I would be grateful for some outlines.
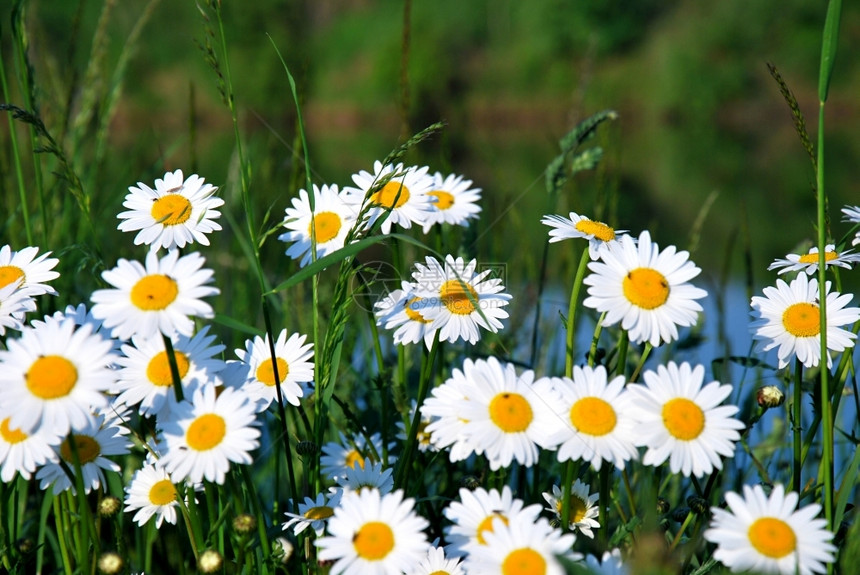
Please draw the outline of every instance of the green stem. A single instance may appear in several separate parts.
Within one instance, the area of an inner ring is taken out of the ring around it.
[[[162,334],[170,370],[173,382],[173,386],[177,402],[182,402],[184,399],[184,395],[182,387],[182,379],[179,371],[174,349],[172,344],[172,340],[166,335]]]
[[[27,193],[25,188],[22,164],[18,144],[15,122],[12,117],[12,111],[7,113],[9,125],[10,143],[12,148],[16,177],[18,185],[19,197],[19,204],[21,207],[22,213],[28,245],[34,245],[34,241],[31,227],[27,197]],[[8,89],[4,63],[0,52],[0,84],[2,84],[3,95],[4,101],[9,102],[11,101],[10,95]]]
[[[580,293],[587,265],[590,259],[588,247],[583,249],[572,287],[569,304],[567,321],[565,369],[565,376],[572,377],[574,345],[575,341],[575,316]],[[593,355],[589,355],[589,366],[593,361]]]
[[[63,564],[64,570],[67,575],[71,575],[73,571],[68,549],[66,545],[66,535],[68,532],[65,522],[66,513],[62,506],[61,497],[53,497],[53,508],[55,521],[57,528],[57,539]]]
[[[604,464],[598,472],[599,484],[598,488],[599,492],[598,504],[599,514],[599,521],[601,528],[598,534],[601,549],[607,549],[609,531],[607,527],[607,511],[610,501],[610,495],[609,482],[611,470],[608,465]]]
[[[395,479],[395,488],[406,489],[406,480],[409,476],[409,470],[417,441],[417,436],[421,420],[421,408],[429,390],[431,377],[433,372],[432,368],[439,345],[439,335],[438,330],[429,352],[424,348],[422,359],[422,366],[416,405],[403,454],[398,463]]]
[[[793,446],[792,485],[792,490],[799,494],[801,489],[802,453],[802,429],[801,425],[802,403],[802,387],[801,389],[803,365],[798,358],[795,362],[795,372],[793,388],[792,422]],[[822,369],[822,373],[826,370]],[[829,403],[825,401],[822,403]]]
[[[282,433],[284,438],[285,460],[287,465],[290,490],[293,506],[298,505],[298,491],[295,479],[288,422],[286,408],[284,404],[283,393],[281,387],[280,375],[277,368],[278,363],[270,311],[267,298],[263,297],[262,304],[264,321],[266,328],[268,345],[273,368],[274,384]]]
[[[563,486],[561,513],[561,526],[562,530],[567,531],[569,530],[570,518],[570,500],[572,484],[574,480],[574,478],[576,463],[571,459],[565,463],[564,479]]]
[[[650,342],[646,342],[645,346],[642,353],[640,360],[636,368],[628,381],[633,382],[637,381],[638,378],[650,353],[653,348],[652,344]]]

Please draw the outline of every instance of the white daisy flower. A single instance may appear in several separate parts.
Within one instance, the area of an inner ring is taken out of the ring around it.
[[[819,261],[819,251],[817,246],[810,248],[808,253],[803,255],[789,254],[783,259],[777,259],[766,269],[770,270],[779,269],[779,274],[802,271],[811,276],[817,273]],[[825,267],[836,266],[851,269],[852,265],[860,260],[860,254],[854,253],[849,250],[841,252],[837,252],[834,244],[826,244],[825,249]]]
[[[624,563],[622,559],[620,550],[616,548],[612,550],[604,552],[600,561],[594,555],[587,555],[585,558],[585,564],[593,575],[629,575],[630,570]]]
[[[209,318],[215,316],[211,306],[199,299],[220,293],[218,288],[205,285],[211,280],[213,273],[210,269],[201,269],[206,260],[196,251],[180,258],[178,250],[171,250],[160,260],[156,251],[151,251],[146,255],[145,267],[138,262],[120,259],[116,268],[102,272],[103,279],[116,289],[95,290],[90,299],[96,304],[91,311],[94,317],[104,321],[104,326],[112,331],[114,337],[127,340],[133,335],[150,337],[160,333],[171,337],[175,332],[190,336],[194,330],[194,323],[190,316]]]
[[[164,468],[158,465],[145,465],[137,471],[126,489],[125,512],[137,511],[132,520],[142,527],[154,516],[156,521],[155,525],[157,529],[161,527],[163,521],[175,525],[177,521],[178,494],[170,476]]]
[[[733,492],[726,493],[725,499],[729,509],[711,508],[713,516],[710,527],[704,533],[704,538],[718,546],[713,556],[734,572],[749,571],[760,573],[777,573],[783,575],[822,573],[827,571],[826,564],[834,562],[836,547],[832,544],[833,534],[826,529],[826,520],[817,518],[822,508],[816,502],[797,509],[798,494],[794,492],[785,493],[783,485],[776,485],[768,497],[760,485],[752,487],[744,485],[743,496]]]
[[[389,468],[384,470],[381,462],[374,463],[369,459],[365,459],[360,465],[356,465],[352,467],[347,467],[343,475],[336,478],[336,482],[344,492],[359,491],[367,489],[376,489],[383,495],[391,492],[394,486],[393,469]]]
[[[404,499],[401,490],[382,496],[377,490],[363,490],[345,494],[328,523],[328,536],[318,538],[314,542],[319,549],[318,558],[323,561],[334,560],[330,575],[366,575],[371,574],[398,575],[413,568],[425,555],[428,545],[423,530],[430,524],[414,511],[414,500],[410,498]]]
[[[584,536],[594,539],[592,528],[598,528],[601,526],[596,519],[599,514],[599,509],[596,504],[600,494],[589,494],[589,486],[577,479],[571,486],[569,502],[569,527],[571,531],[579,530]],[[563,511],[563,490],[557,485],[553,485],[552,492],[545,492],[541,494],[549,506],[545,509],[554,514],[558,520],[562,521]]]
[[[340,442],[328,442],[323,446],[320,460],[321,474],[335,480],[346,476],[346,470],[357,467],[363,467],[366,459],[372,462],[379,462],[383,451],[382,438],[380,433],[373,433],[368,440],[363,434],[357,434],[349,439],[344,433],[339,432]]]
[[[159,334],[150,337],[132,336],[132,345],[123,345],[121,349],[124,355],[117,359],[117,381],[112,391],[118,395],[116,403],[128,406],[137,406],[142,415],[158,415],[175,397],[174,382],[163,337]],[[197,387],[210,383],[225,366],[224,362],[216,357],[224,350],[223,344],[212,345],[217,337],[208,334],[209,326],[205,326],[192,337],[176,334],[171,337],[172,345],[182,388],[183,396],[190,396]]]
[[[431,348],[437,331],[433,326],[433,322],[421,315],[419,310],[423,307],[422,298],[412,295],[416,285],[404,281],[402,285],[403,289],[397,289],[392,291],[374,305],[374,313],[377,319],[377,325],[381,325],[386,329],[394,329],[393,340],[396,345],[414,344],[423,340],[428,350]]]
[[[449,555],[462,556],[471,553],[474,549],[486,544],[486,535],[494,531],[494,519],[499,519],[506,524],[522,520],[527,523],[533,523],[539,516],[541,509],[539,503],[526,506],[522,500],[514,498],[510,487],[505,484],[501,492],[494,489],[486,490],[480,487],[472,491],[462,487],[459,492],[459,501],[454,500],[442,512],[453,524],[445,528],[445,539],[448,543],[446,550]]]
[[[558,215],[545,215],[540,222],[552,228],[549,232],[549,243],[553,243],[568,239],[586,239],[589,243],[589,255],[592,260],[598,259],[600,250],[605,246],[618,244],[618,236],[625,234],[628,230],[616,230],[602,222],[590,219],[571,211],[569,219]]]
[[[317,259],[344,247],[348,233],[355,223],[357,215],[355,206],[348,204],[336,185],[318,187],[313,184],[314,203],[313,212],[307,191],[303,189],[299,191],[299,198],[292,198],[292,208],[287,208],[283,225],[288,231],[278,236],[279,240],[293,243],[285,253],[293,259],[301,258],[300,266],[304,267],[310,262],[312,257],[311,227],[313,223],[313,236],[316,242],[316,255]]]
[[[686,361],[679,366],[670,361],[666,366],[660,365],[656,371],[645,371],[643,377],[645,384],[629,384],[627,390],[634,397],[635,415],[640,422],[635,429],[641,444],[648,448],[643,458],[644,465],[659,466],[669,458],[671,472],[700,477],[722,467],[721,457],[733,457],[736,443],[740,438],[740,431],[745,427],[742,422],[732,417],[740,410],[734,405],[719,405],[731,394],[732,386],[714,381],[702,386],[704,379],[704,366],[698,365],[693,369]]]
[[[406,572],[410,575],[465,575],[462,564],[462,559],[457,557],[451,558],[446,558],[444,549],[440,547],[431,546],[428,550],[427,554],[413,570]]]
[[[74,470],[76,454],[83,476],[85,494],[105,484],[104,470],[120,472],[120,466],[106,457],[110,456],[125,455],[130,452],[131,443],[116,426],[106,425],[101,415],[90,419],[86,426],[73,430],[56,449],[59,456],[56,460],[48,463],[37,472],[36,479],[40,480],[40,489],[45,490],[51,486],[55,495],[68,489],[75,494],[75,485],[58,462],[61,458],[68,468]]]
[[[469,422],[461,417],[462,406],[472,391],[471,372],[475,364],[470,358],[464,361],[464,369],[468,371],[468,375],[458,368],[454,369],[450,378],[431,390],[431,394],[421,406],[422,417],[431,419],[424,430],[429,436],[429,442],[434,450],[449,449],[449,459],[453,462],[464,460],[474,453],[479,452],[471,437],[464,433],[465,425]]]
[[[282,329],[274,345],[277,365],[277,374],[283,400],[297,407],[304,394],[301,384],[313,381],[314,371],[312,344],[305,344],[307,336],[295,333],[288,337],[287,329]],[[238,358],[249,367],[246,382],[242,387],[257,407],[258,411],[265,411],[277,397],[277,390],[275,386],[275,366],[272,361],[268,333],[263,337],[258,336],[245,342],[245,349],[235,349]]]
[[[19,429],[10,426],[10,417],[0,420],[0,479],[5,483],[10,483],[17,473],[24,479],[29,479],[38,467],[57,459],[58,455],[54,448],[60,445],[64,436],[55,432],[48,426],[38,428],[30,433],[26,433]]]
[[[222,215],[215,209],[224,204],[224,200],[215,196],[218,187],[204,183],[205,179],[194,174],[183,180],[183,171],[166,172],[163,179],[155,179],[155,190],[139,181],[137,187],[131,186],[122,205],[130,211],[121,212],[118,216],[121,221],[117,228],[125,232],[140,230],[134,240],[135,245],[145,244],[156,250],[162,247],[169,250],[183,247],[196,241],[203,245],[210,245],[206,234],[223,229],[214,220]]]
[[[413,295],[419,299],[411,304],[411,309],[432,322],[431,328],[439,330],[439,340],[453,342],[463,339],[473,344],[480,340],[479,326],[494,333],[503,327],[500,320],[509,317],[504,308],[512,297],[504,292],[501,279],[488,277],[492,270],[476,273],[477,260],[466,263],[460,256],[455,260],[452,255],[447,255],[444,266],[430,255],[426,257],[426,266],[416,262],[417,271],[413,273],[417,286]]]
[[[334,511],[338,506],[343,495],[343,490],[334,490],[336,491],[319,493],[315,499],[305,497],[304,502],[298,504],[298,514],[284,512],[288,520],[281,526],[284,531],[288,530],[292,527],[294,534],[298,535],[309,527],[314,530],[317,537],[321,537],[325,530],[328,520],[334,515]]]
[[[703,307],[695,300],[706,297],[707,292],[688,283],[702,271],[688,260],[688,251],[677,252],[675,246],[670,246],[661,252],[657,244],[652,242],[648,231],[642,231],[637,242],[630,236],[622,236],[616,244],[608,245],[600,251],[600,261],[588,263],[591,273],[584,279],[589,295],[582,304],[606,315],[602,325],[609,326],[621,322],[621,327],[628,332],[631,340],[637,343],[647,342],[655,346],[678,339],[678,326],[694,326]]]
[[[481,188],[471,188],[472,181],[463,179],[461,175],[452,174],[445,176],[438,172],[432,176],[433,182],[433,189],[426,193],[434,200],[423,224],[423,233],[427,234],[434,224],[443,223],[468,227],[469,219],[476,218],[482,209],[477,204],[481,197]]]
[[[36,258],[39,247],[26,247],[16,252],[12,252],[10,245],[4,245],[0,250],[0,289],[14,283],[29,296],[34,297],[44,294],[57,295],[56,289],[44,283],[55,279],[61,275],[53,270],[59,260],[55,258],[49,258],[50,252],[46,252]]]
[[[625,381],[623,376],[615,377],[609,384],[605,367],[573,366],[572,378],[550,378],[552,385],[561,398],[553,407],[560,422],[555,440],[558,444],[558,461],[579,460],[590,462],[595,469],[599,470],[603,461],[610,463],[619,469],[623,469],[626,461],[638,458],[635,428],[637,422],[632,415],[633,399],[625,390]]]
[[[486,545],[476,547],[471,551],[464,564],[466,571],[471,575],[510,574],[522,574],[565,575],[566,571],[558,557],[562,557],[569,561],[580,559],[581,555],[571,550],[576,536],[572,534],[563,534],[559,529],[553,529],[546,518],[540,518],[535,521],[515,520],[507,523],[496,517],[493,521],[493,529],[485,534]]]
[[[534,373],[528,369],[518,376],[512,363],[503,365],[495,358],[491,356],[488,360],[466,361],[464,368],[465,375],[472,383],[471,391],[460,407],[460,416],[464,421],[462,432],[468,442],[477,452],[485,454],[492,470],[509,466],[514,459],[528,468],[536,463],[538,456],[538,446],[545,448],[554,447],[553,436],[557,428],[557,417],[551,407],[559,400],[548,378],[534,382]]]
[[[0,336],[5,335],[6,329],[21,331],[25,314],[36,310],[36,301],[25,291],[19,290],[20,280],[9,284],[0,288]]]
[[[753,322],[749,325],[754,339],[758,341],[757,351],[768,351],[778,346],[779,369],[787,366],[790,359],[794,356],[806,367],[813,367],[820,364],[820,321],[818,281],[803,274],[799,274],[789,285],[782,280],[777,279],[776,287],[769,286],[763,289],[764,297],[754,296],[751,301]],[[849,325],[860,319],[860,308],[846,307],[852,300],[852,294],[829,293],[831,285],[829,281],[825,285],[826,298],[827,349],[834,352],[840,352],[852,347],[857,335],[838,326]],[[832,359],[829,353],[826,360],[829,369],[832,365]]]
[[[245,394],[232,388],[223,388],[218,395],[213,384],[196,389],[192,401],[183,401],[171,410],[171,418],[163,424],[162,436],[167,448],[160,462],[176,482],[187,479],[194,483],[201,482],[203,478],[222,485],[231,463],[250,464],[253,460],[249,453],[258,447],[260,432],[256,427],[254,406]]]
[[[89,423],[92,410],[108,404],[104,393],[113,384],[114,374],[109,368],[116,358],[111,353],[111,343],[100,336],[91,334],[92,325],[85,325],[76,329],[73,319],[66,319],[61,322],[49,322],[33,328],[25,328],[20,339],[6,340],[7,350],[0,350],[0,418],[10,417],[10,427],[30,432],[40,425],[62,435],[73,429],[81,429]]]
[[[357,188],[346,187],[344,191],[350,204],[357,210],[362,210],[366,205],[370,206],[367,216],[367,226],[373,226],[377,219],[384,218],[380,229],[383,234],[388,234],[394,224],[406,229],[411,228],[412,224],[423,225],[432,209],[433,198],[427,194],[433,190],[434,184],[433,178],[427,175],[428,167],[414,167],[404,168],[403,164],[383,166],[381,162],[375,161],[373,175],[363,170],[351,177]]]

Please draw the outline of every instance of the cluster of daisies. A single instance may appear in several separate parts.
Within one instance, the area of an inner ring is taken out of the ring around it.
[[[733,406],[719,406],[731,392],[731,386],[714,382],[702,387],[704,368],[671,363],[643,373],[644,384],[624,384],[620,377],[607,385],[604,373],[595,381],[582,378],[590,369],[574,367],[575,385],[559,385],[559,378],[535,382],[530,388],[545,394],[539,403],[556,407],[567,386],[566,409],[556,411],[554,417],[568,427],[568,436],[578,435],[577,442],[558,446],[558,459],[584,458],[597,468],[604,459],[621,468],[625,460],[636,456],[635,445],[647,447],[641,463],[658,466],[668,459],[672,472],[699,477],[721,467],[720,457],[730,457],[744,424],[731,417],[739,410]],[[662,252],[645,231],[636,239],[603,223],[572,212],[569,218],[550,214],[541,221],[551,227],[550,243],[574,237],[589,240],[588,296],[582,304],[601,313],[601,326],[619,325],[631,341],[657,346],[678,339],[678,327],[693,326],[702,307],[696,302],[707,294],[687,282],[700,273],[684,253],[670,246]],[[834,558],[833,535],[818,516],[822,507],[814,503],[797,509],[799,495],[776,485],[769,494],[760,485],[725,494],[728,509],[712,508],[712,524],[703,537],[717,546],[714,557],[732,570],[787,574],[824,572]],[[817,247],[804,254],[790,254],[774,263],[767,269],[800,273],[789,283],[780,279],[751,300],[751,331],[760,353],[776,349],[779,369],[787,367],[792,360],[807,368],[820,366],[822,340],[819,284],[811,276],[818,272],[821,258]],[[444,384],[452,388],[428,401],[428,414],[436,418],[426,429],[439,435],[429,443],[451,447],[451,459],[481,450],[471,419],[477,412],[459,411],[459,430],[448,397],[463,393],[462,375],[456,376]],[[828,281],[823,290],[826,295],[826,366],[832,367],[832,355],[853,348],[857,333],[844,328],[860,320],[860,308],[848,307],[854,296],[833,292]],[[494,450],[491,456],[509,459],[508,453],[521,454],[520,464],[534,460],[534,451],[548,435],[546,428],[528,441],[510,442],[509,452]],[[826,267],[849,268],[860,259],[860,254],[836,250],[835,244],[828,244],[823,259]],[[530,402],[519,409],[520,417],[505,419],[509,432],[533,417],[547,428],[546,415],[538,417],[538,409]],[[492,416],[498,405],[488,404],[482,413],[484,422],[488,412],[500,432],[502,417]],[[848,221],[860,225],[860,207],[843,209]],[[860,243],[860,233],[856,233],[852,246]],[[470,391],[469,402],[475,403],[475,391]],[[633,424],[621,414],[632,413]],[[476,364],[467,364],[466,368],[476,370]]]
[[[394,225],[408,230],[414,225],[422,228],[425,235],[436,224],[468,226],[470,220],[478,216],[480,209],[477,203],[481,196],[481,189],[472,187],[472,181],[457,175],[430,174],[428,167],[383,164],[376,161],[373,174],[363,170],[351,177],[355,185],[340,188],[336,185],[313,186],[312,196],[305,190],[301,190],[298,198],[292,199],[292,207],[287,208],[283,226],[288,230],[279,236],[280,240],[291,244],[285,254],[294,259],[301,259],[300,266],[306,266],[314,257],[321,258],[343,247],[346,243],[359,239],[361,235],[377,229],[383,234],[389,234]]]
[[[313,393],[313,350],[303,335],[282,330],[271,346],[267,336],[248,339],[233,359],[224,359],[224,348],[203,322],[215,314],[206,299],[219,294],[199,252],[180,253],[180,249],[194,243],[208,244],[206,233],[220,228],[215,220],[224,201],[214,195],[217,189],[195,174],[185,179],[179,169],[156,180],[154,189],[142,183],[129,189],[119,229],[138,232],[134,243],[149,245],[143,262],[120,259],[115,267],[101,274],[109,288],[93,291],[90,310],[82,303],[25,324],[25,314],[36,310],[34,296],[57,293],[45,283],[57,277],[57,260],[28,247],[16,252],[8,245],[1,249],[0,281],[5,281],[3,301],[3,325],[20,331],[19,337],[7,337],[0,353],[0,477],[4,482],[35,477],[41,488],[55,492],[105,488],[105,471],[121,471],[114,458],[141,463],[126,488],[126,509],[141,526],[148,521],[176,523],[176,508],[187,489],[195,490],[203,480],[222,484],[232,465],[249,464],[260,443],[261,415],[277,400],[295,405]],[[29,304],[12,307],[23,296]],[[144,437],[138,429],[153,430]]]
[[[262,441],[262,417],[277,401],[297,406],[314,394],[313,346],[304,335],[281,330],[274,342],[266,335],[248,339],[231,360],[204,322],[215,314],[207,299],[219,294],[202,254],[179,251],[196,243],[207,245],[223,204],[214,185],[176,170],[149,185],[130,186],[118,229],[137,232],[134,243],[150,247],[142,262],[123,259],[101,275],[108,287],[91,294],[91,308],[81,304],[27,323],[41,296],[58,294],[47,283],[57,278],[57,260],[33,247],[0,249],[0,335],[6,336],[0,354],[0,480],[33,479],[54,492],[105,489],[105,471],[120,472],[116,458],[140,463],[126,489],[125,509],[139,525],[177,523],[177,510],[205,481],[222,485],[233,465],[249,464]],[[558,462],[582,462],[597,470],[609,465],[621,471],[633,460],[695,479],[716,473],[733,454],[745,425],[735,417],[739,407],[724,404],[734,387],[706,379],[704,366],[669,361],[643,373],[641,384],[610,373],[604,365],[573,366],[570,377],[542,376],[492,357],[463,360],[421,405],[413,402],[420,450],[445,453],[452,462],[481,458],[492,469],[536,466],[542,450],[553,452]],[[323,445],[320,469],[330,486],[287,511],[281,529],[311,536],[319,560],[331,562],[331,574],[404,574],[563,573],[572,561],[604,574],[629,572],[622,550],[608,550],[600,559],[573,551],[577,534],[591,539],[600,527],[598,497],[581,480],[543,492],[545,506],[517,498],[511,487],[462,489],[444,508],[444,540],[427,540],[429,522],[393,480],[394,443],[385,446],[380,433],[365,433]],[[632,343],[657,346],[679,340],[679,330],[696,324],[706,292],[690,283],[702,271],[673,245],[661,250],[646,230],[636,237],[575,213],[544,216],[551,242],[580,237],[589,241],[585,306],[600,315],[600,327],[618,326]],[[426,234],[434,224],[465,225],[479,213],[480,192],[460,176],[429,175],[428,168],[376,163],[373,171],[353,175],[354,187],[323,186],[301,191],[284,218],[286,254],[304,266],[368,234],[420,226]],[[473,261],[451,255],[416,262],[410,277],[374,305],[375,322],[392,331],[394,344],[434,346],[438,341],[477,343],[483,330],[498,332],[511,298],[499,279]],[[820,573],[836,552],[817,503],[798,507],[799,495],[776,485],[769,494],[760,485],[725,494],[727,509],[715,508],[703,538],[715,545],[714,557],[733,571]],[[818,282],[811,278],[820,255],[814,251],[775,262],[772,268],[800,272],[789,284],[781,280],[752,300],[752,332],[763,353],[776,348],[780,369],[794,359],[807,368],[822,364]],[[851,295],[831,292],[827,283],[827,347],[834,354],[852,348],[856,335],[843,327],[860,319]],[[860,256],[827,246],[826,265],[850,267]],[[845,215],[860,223],[860,208],[850,208]]]

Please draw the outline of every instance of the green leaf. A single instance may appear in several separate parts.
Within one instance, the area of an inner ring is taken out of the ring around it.
[[[216,313],[213,319],[214,322],[224,326],[232,330],[256,336],[263,336],[265,331],[224,314]]]
[[[389,234],[369,237],[350,244],[313,262],[299,271],[264,295],[270,295],[287,289],[313,276],[330,266],[343,260],[354,256],[366,248],[389,239],[394,238],[417,246],[431,253],[438,255],[436,252],[418,240],[402,234]]]
[[[830,82],[834,65],[838,41],[838,34],[841,17],[841,0],[830,0],[826,16],[823,35],[820,69],[819,74],[819,85],[818,89],[820,102],[825,102],[828,96]]]

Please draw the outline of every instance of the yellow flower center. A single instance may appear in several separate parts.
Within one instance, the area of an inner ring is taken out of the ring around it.
[[[148,363],[146,373],[149,380],[153,385],[163,387],[170,387],[173,383],[173,378],[170,369],[169,359],[166,351],[162,351],[155,355]],[[190,368],[190,363],[187,355],[183,352],[175,351],[174,352],[180,380],[184,378]]]
[[[582,219],[575,224],[576,230],[584,234],[590,235],[602,241],[607,242],[614,240],[616,238],[614,229],[604,223],[586,219]]]
[[[405,311],[409,319],[416,322],[423,323],[431,323],[431,321],[425,318],[417,311],[413,307],[413,305],[422,301],[422,298],[415,297],[408,301],[405,307]]]
[[[585,518],[587,510],[587,503],[571,491],[569,506],[570,510],[569,519],[570,523],[577,523]],[[556,502],[555,506],[557,514],[561,517],[562,511],[563,499],[559,498]]]
[[[795,532],[785,521],[772,517],[761,517],[751,524],[748,531],[748,537],[753,547],[762,554],[770,558],[779,559],[788,555],[796,550],[797,541]]]
[[[819,307],[814,304],[806,302],[794,304],[786,308],[782,317],[782,321],[785,328],[790,334],[796,337],[810,337],[817,336],[820,332],[820,316]]]
[[[450,208],[454,203],[454,196],[448,192],[440,190],[428,192],[429,196],[436,198],[435,207],[440,210],[446,210]]]
[[[514,433],[521,432],[528,428],[533,419],[533,412],[528,400],[518,393],[504,392],[496,395],[491,401],[489,405],[489,411],[491,419],[499,428],[508,433]]]
[[[378,191],[371,195],[371,202],[379,206],[387,208],[399,208],[409,200],[410,194],[408,187],[401,182],[392,180],[388,182]]]
[[[483,535],[487,532],[493,532],[493,519],[499,518],[505,526],[509,524],[508,518],[499,512],[493,512],[493,513],[485,517],[479,524],[477,528],[476,540],[483,545],[487,543]]]
[[[451,313],[458,315],[468,315],[475,311],[478,300],[477,292],[469,285],[459,279],[447,280],[440,289],[440,298],[442,302]]]
[[[355,448],[346,455],[345,460],[345,464],[347,467],[355,469],[357,465],[360,469],[364,469],[364,457]]]
[[[389,525],[383,522],[373,521],[364,524],[355,534],[352,541],[355,549],[358,556],[366,560],[375,561],[384,559],[391,551],[394,547],[395,541],[394,534]]]
[[[170,504],[176,500],[176,489],[172,482],[168,479],[162,479],[153,484],[149,492],[149,500],[153,505],[162,506]]]
[[[0,266],[0,289],[13,283],[25,280],[25,275],[22,269],[18,267],[9,265]]]
[[[623,291],[626,298],[634,305],[647,310],[651,310],[663,305],[668,298],[670,290],[668,282],[664,276],[656,270],[649,268],[638,268],[629,272],[623,281]]]
[[[132,287],[130,297],[133,304],[142,311],[160,311],[166,309],[176,298],[178,294],[178,285],[176,281],[167,275],[159,274],[152,274],[143,277]]]
[[[67,396],[76,385],[78,377],[77,370],[73,363],[64,357],[57,355],[46,355],[38,358],[33,362],[25,375],[26,384],[30,392],[37,397],[44,400],[56,399]]]
[[[608,434],[615,428],[617,421],[616,412],[610,404],[602,399],[595,397],[585,397],[580,399],[571,407],[569,415],[572,424],[579,431],[588,435],[601,436]]]
[[[186,435],[186,441],[191,448],[197,451],[207,451],[219,445],[222,441],[226,434],[226,423],[222,416],[213,413],[209,413],[197,417],[188,428]]]
[[[153,203],[151,210],[151,215],[156,222],[166,226],[171,225],[178,225],[186,222],[190,217],[192,210],[191,204],[187,198],[177,193],[171,193],[157,199]]]
[[[677,439],[685,441],[696,439],[702,432],[705,426],[705,415],[701,408],[693,401],[685,398],[675,398],[665,403],[662,409],[662,416],[664,424],[671,435]]]
[[[335,238],[338,234],[342,225],[342,221],[339,215],[333,212],[320,212],[313,217],[313,225],[314,235],[316,243],[325,243]],[[308,235],[311,236],[311,227],[309,224]]]
[[[317,520],[322,520],[330,518],[334,514],[334,510],[328,506],[316,506],[309,509],[304,513],[304,517],[310,520],[316,521]]]
[[[24,441],[30,436],[19,429],[12,429],[10,426],[10,422],[11,418],[7,417],[0,422],[0,436],[7,444],[16,444]]]
[[[441,570],[437,570],[435,571],[430,573],[430,575],[451,575],[449,571]]]
[[[72,434],[71,438],[74,442],[74,446],[79,458],[79,464],[84,465],[93,461],[100,455],[100,445],[92,436]],[[60,454],[63,459],[70,463],[74,461],[73,451],[68,438],[62,442],[60,449]]]
[[[501,574],[506,575],[542,575],[546,573],[547,568],[546,561],[540,553],[531,548],[525,547],[510,552],[505,558],[502,564]]]
[[[819,261],[819,253],[810,253],[799,256],[799,263],[810,264],[817,264]],[[825,251],[824,256],[825,262],[829,262],[837,259],[839,254],[835,252],[831,251]]]
[[[259,381],[268,386],[275,386],[275,371],[271,358],[270,358],[260,364],[256,371],[255,376]],[[278,381],[283,383],[289,372],[289,364],[283,359],[279,357],[277,359],[277,367]]]

